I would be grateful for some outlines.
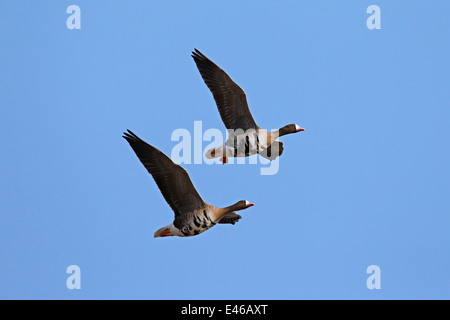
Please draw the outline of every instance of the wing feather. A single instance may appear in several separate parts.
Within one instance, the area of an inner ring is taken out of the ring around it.
[[[172,160],[159,150],[142,140],[129,130],[123,137],[127,140],[141,162],[154,179],[163,196],[174,212],[176,217],[185,213],[191,212],[204,206],[204,202],[195,188],[186,170],[172,161]]]
[[[232,129],[234,130],[241,129],[245,131],[249,129],[257,129],[258,127],[254,120],[247,103],[246,94],[223,70],[210,60],[199,51],[196,49],[191,54],[204,81],[212,93],[218,108],[221,117],[227,129]]]

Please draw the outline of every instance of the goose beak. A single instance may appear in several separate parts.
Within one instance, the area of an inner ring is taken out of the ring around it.
[[[248,202],[250,201],[245,200],[245,204],[246,208],[253,206],[254,206],[254,203]]]
[[[300,127],[301,126],[295,125],[296,129],[296,133],[297,132],[305,131],[305,129]]]

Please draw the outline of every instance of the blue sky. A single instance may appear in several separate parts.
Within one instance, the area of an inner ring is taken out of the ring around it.
[[[435,1],[425,5],[423,1],[226,1],[86,1],[3,1],[0,5],[0,251],[0,298],[45,299],[450,299],[450,236],[449,157],[450,84],[448,1]],[[174,216],[156,186],[120,134],[128,128],[169,155],[176,143],[169,138],[177,127],[192,130],[194,121],[203,121],[203,128],[224,129],[210,92],[204,84],[189,54],[196,47],[223,68],[246,91],[252,114],[259,125],[270,129],[296,122],[308,131],[283,138],[285,149],[277,175],[261,176],[258,165],[184,165],[201,195],[209,203],[224,207],[244,198],[257,204],[242,213],[243,219],[235,226],[219,225],[197,237],[153,239],[153,231],[171,222]],[[77,264],[81,269],[82,290],[66,289],[66,267]],[[373,4],[381,6],[381,30],[366,29],[366,8]],[[73,3],[81,7],[81,30],[66,29],[67,7]],[[368,290],[366,268],[372,264],[381,267],[381,290]]]

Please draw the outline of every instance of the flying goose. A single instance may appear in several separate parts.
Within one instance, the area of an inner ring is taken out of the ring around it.
[[[210,159],[221,157],[222,163],[227,163],[227,157],[243,157],[258,154],[270,160],[274,160],[283,153],[283,142],[276,140],[283,135],[299,132],[306,130],[295,124],[287,125],[274,132],[269,132],[259,127],[254,120],[247,103],[245,92],[219,67],[198,50],[194,49],[192,56],[204,81],[212,93],[216,103],[222,120],[229,132],[229,136],[226,142],[221,146],[208,150],[205,156]]]
[[[165,199],[175,213],[175,219],[171,224],[159,229],[154,233],[154,237],[178,236],[183,237],[197,235],[209,229],[218,223],[225,224],[234,224],[241,219],[241,216],[234,212],[249,208],[255,204],[243,200],[225,208],[219,208],[204,202],[193,185],[186,170],[172,161],[172,160],[159,150],[142,140],[129,130],[123,137],[127,140],[141,162],[150,174],[151,174]]]

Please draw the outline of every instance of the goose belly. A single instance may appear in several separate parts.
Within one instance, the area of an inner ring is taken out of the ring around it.
[[[194,236],[199,234],[209,229],[215,225],[217,225],[216,224],[211,217],[211,215],[206,211],[208,210],[203,210],[199,212],[194,214],[193,215],[191,221],[186,225],[181,228],[181,231],[184,236]]]
[[[226,149],[226,155],[229,157],[245,157],[257,154],[261,150],[267,147],[263,142],[265,140],[256,133],[244,134],[230,137],[227,141],[225,145]]]

